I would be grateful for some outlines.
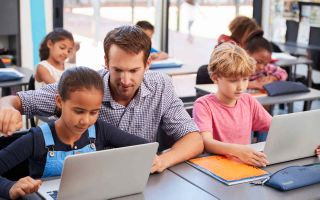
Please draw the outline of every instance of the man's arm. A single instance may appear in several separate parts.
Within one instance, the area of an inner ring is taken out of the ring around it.
[[[10,135],[14,132],[22,128],[22,114],[21,116],[22,108],[22,104],[20,98],[17,96],[8,96],[0,99],[0,132],[1,132],[6,135]]]
[[[178,140],[172,147],[172,148],[167,151],[166,151],[160,155],[159,156],[154,162],[152,168],[151,173],[164,171],[167,168],[184,161],[194,157],[203,152],[204,145],[203,144],[202,138],[199,132],[190,132]]]

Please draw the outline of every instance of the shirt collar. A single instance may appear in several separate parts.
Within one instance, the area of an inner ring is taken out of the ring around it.
[[[104,84],[104,95],[103,102],[107,102],[110,103],[111,107],[113,104],[117,104],[117,102],[113,99],[110,90],[109,83],[109,79],[110,77],[108,72],[103,78]],[[134,104],[138,104],[138,103],[142,98],[147,96],[152,93],[151,92],[151,91],[147,86],[145,82],[147,80],[144,78],[138,90],[138,92],[137,94],[132,101],[136,101],[135,102]]]

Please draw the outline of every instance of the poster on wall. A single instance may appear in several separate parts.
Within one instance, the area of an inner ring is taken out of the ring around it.
[[[290,20],[299,21],[299,8],[298,1],[294,0],[284,0],[283,16],[285,19]]]

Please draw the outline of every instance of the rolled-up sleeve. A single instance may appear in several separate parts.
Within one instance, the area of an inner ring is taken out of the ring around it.
[[[38,90],[33,90],[18,92],[17,94],[21,101],[22,105],[22,113],[30,117],[31,116],[37,115],[42,116],[53,116],[56,108],[55,97],[57,93],[57,84],[50,84]]]
[[[176,140],[177,140],[189,133],[192,132],[198,131],[198,129],[196,125],[189,115],[184,107],[183,103],[180,98],[178,98],[174,90],[174,88],[169,77],[163,75],[164,79],[164,83],[162,101],[161,101],[164,107],[164,114],[162,120],[162,127],[165,132]]]

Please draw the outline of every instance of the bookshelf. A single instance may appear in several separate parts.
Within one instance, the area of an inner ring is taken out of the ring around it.
[[[7,54],[14,56],[15,63],[12,63],[18,66],[21,66],[21,62],[20,39],[20,31],[19,0],[0,0],[0,34],[0,55],[2,50],[8,51],[4,53]]]

